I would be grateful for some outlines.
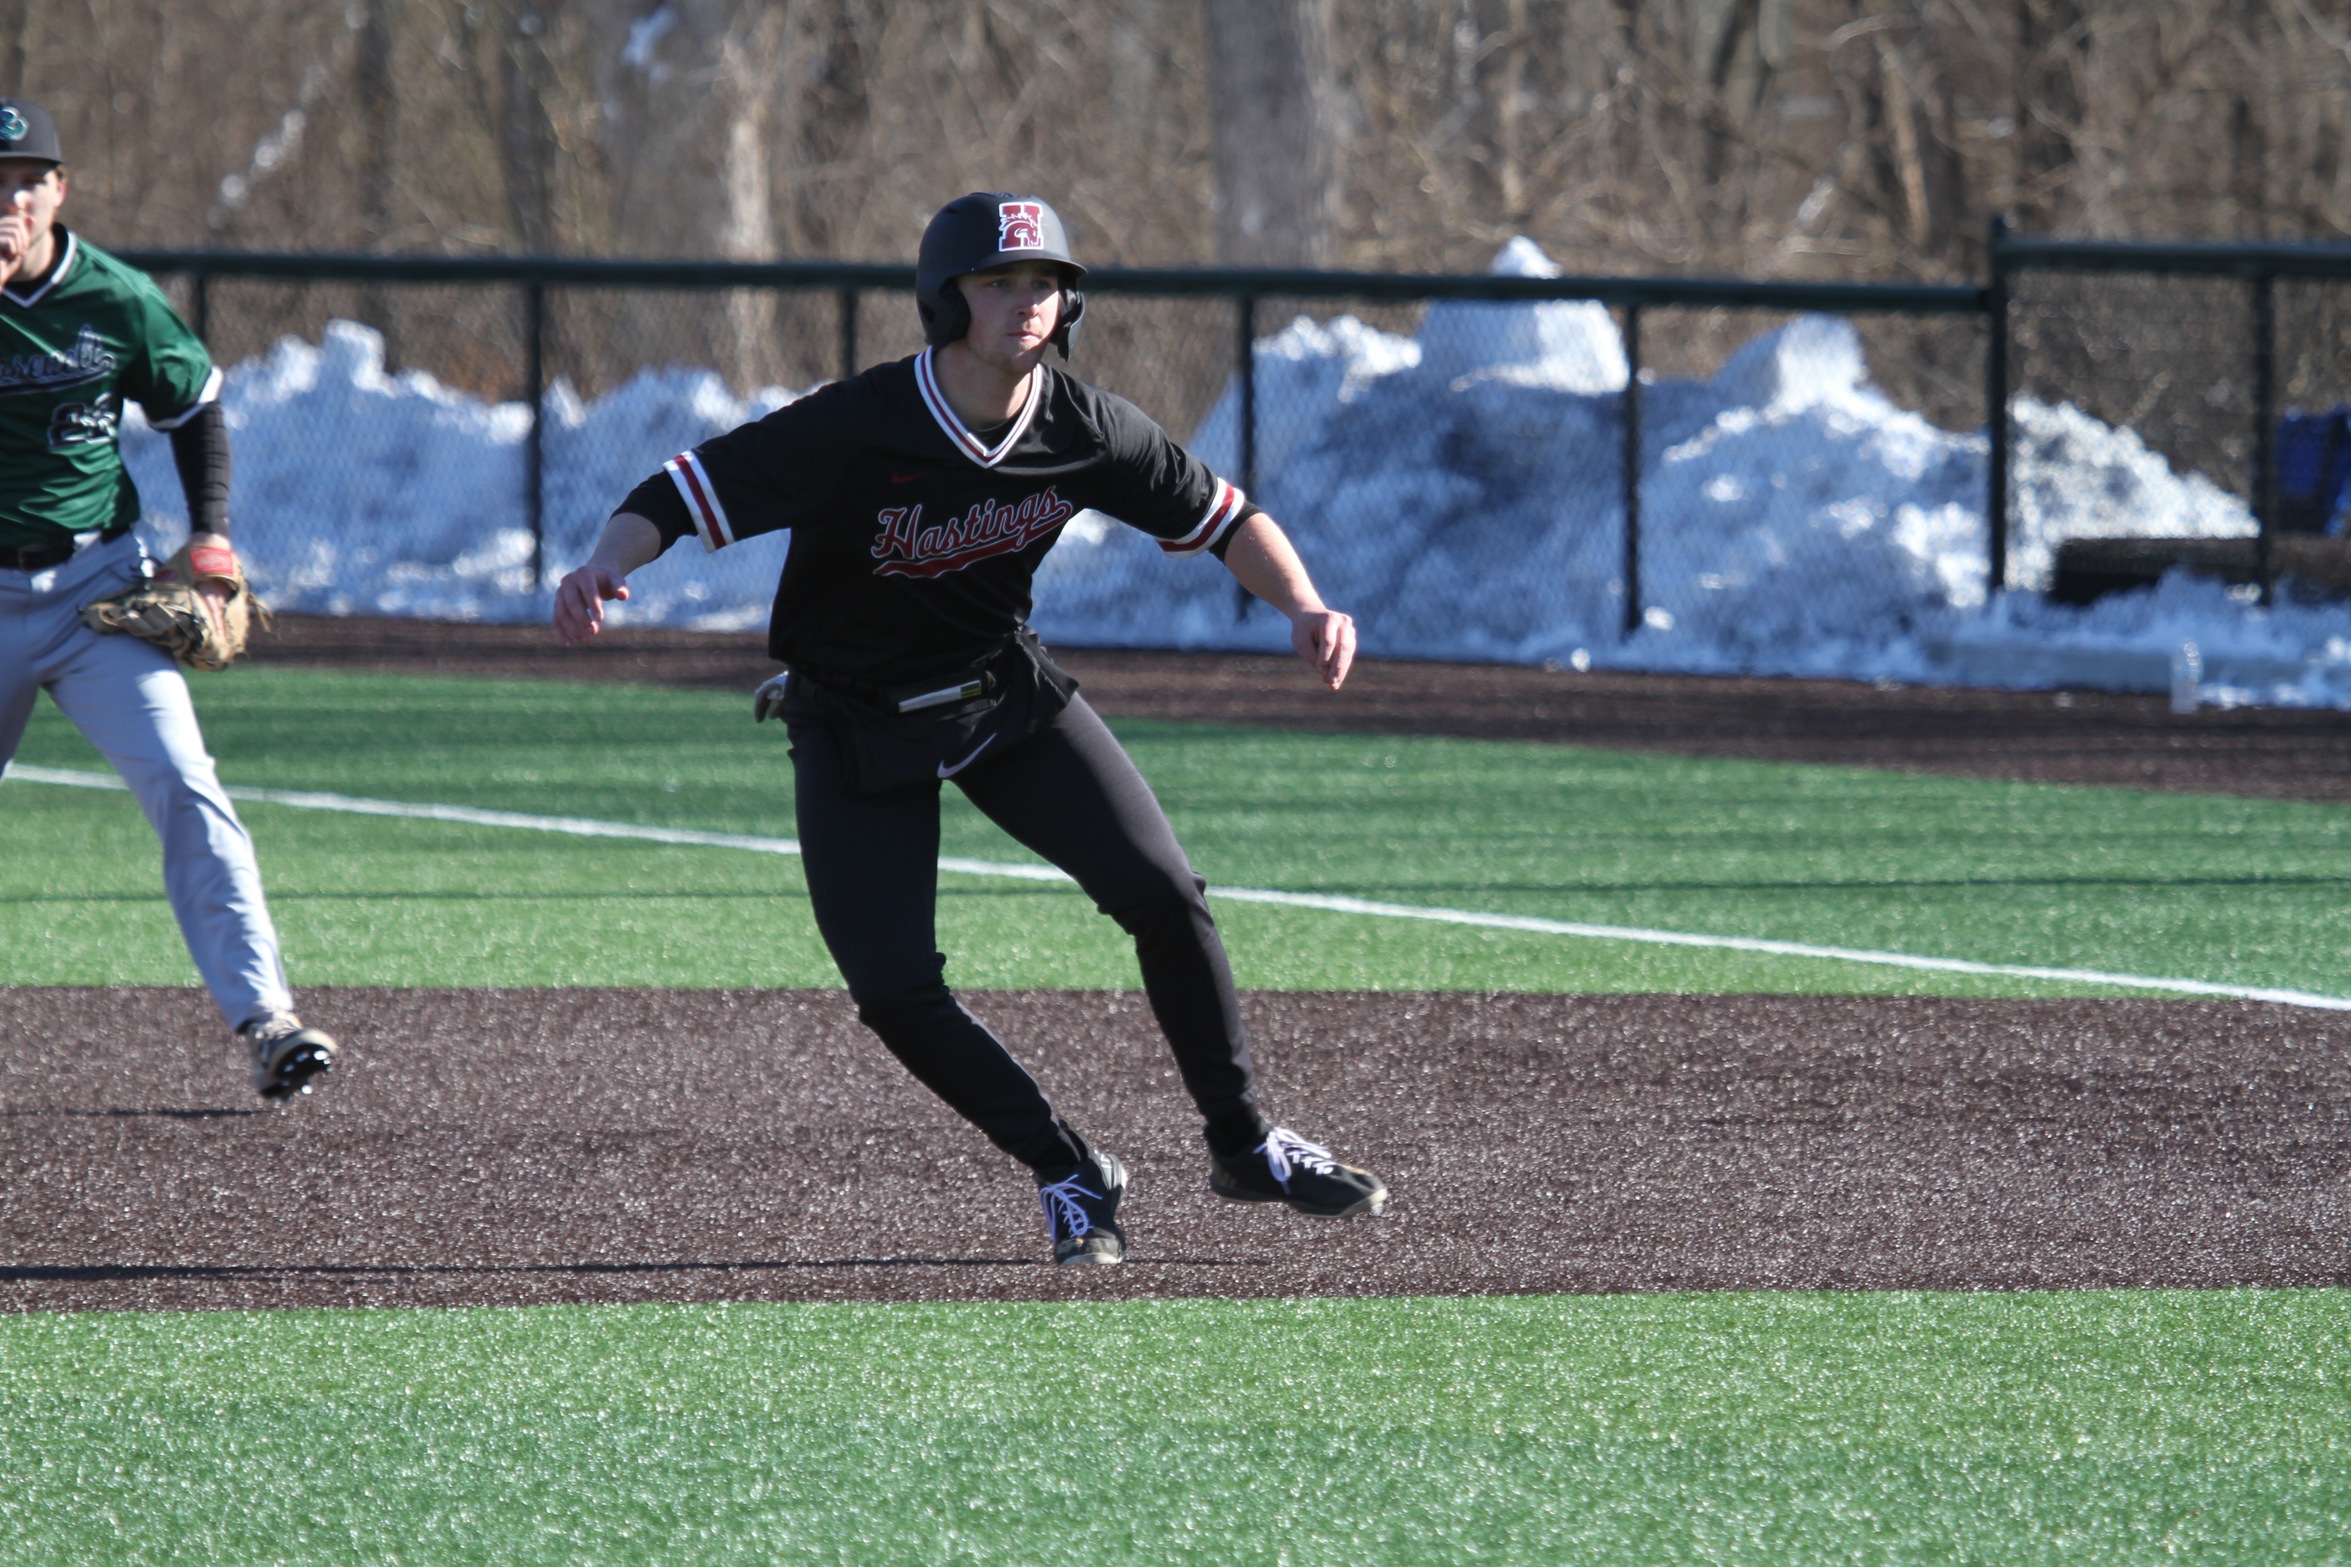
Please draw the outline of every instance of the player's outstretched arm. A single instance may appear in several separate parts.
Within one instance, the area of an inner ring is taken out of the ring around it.
[[[1339,690],[1349,672],[1356,650],[1356,630],[1351,616],[1324,606],[1305,566],[1285,534],[1269,515],[1252,515],[1234,533],[1223,557],[1227,568],[1246,589],[1287,616],[1291,621],[1293,646],[1332,691]]]
[[[661,532],[653,522],[633,512],[621,511],[609,518],[589,560],[562,578],[555,595],[552,623],[565,645],[583,645],[601,632],[604,620],[604,603],[609,600],[626,600],[630,595],[625,579],[632,572],[657,557],[665,547]]]

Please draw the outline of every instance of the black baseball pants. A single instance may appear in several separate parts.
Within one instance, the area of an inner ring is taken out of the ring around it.
[[[849,793],[850,772],[833,731],[815,722],[791,726],[799,839],[816,920],[864,1021],[915,1076],[1001,1147],[1049,1180],[1086,1157],[1084,1139],[1055,1113],[1034,1079],[948,989],[934,928],[941,826],[937,785],[862,797]],[[1228,962],[1197,877],[1150,789],[1118,743],[1082,698],[1075,698],[1049,725],[1003,754],[954,778],[968,798],[1012,837],[1064,871],[1134,939],[1147,996],[1217,1153],[1240,1153],[1262,1141],[1270,1125],[1255,1102],[1254,1075]]]

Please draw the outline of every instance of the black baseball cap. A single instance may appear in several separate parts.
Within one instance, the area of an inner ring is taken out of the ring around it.
[[[16,98],[0,98],[0,158],[19,158],[43,161],[55,165],[65,162],[54,124],[47,112],[34,102]]]

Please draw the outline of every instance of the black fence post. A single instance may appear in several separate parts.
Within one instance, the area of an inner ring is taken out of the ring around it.
[[[1624,345],[1628,371],[1622,406],[1622,499],[1624,519],[1623,550],[1624,605],[1621,633],[1629,638],[1642,623],[1640,575],[1640,478],[1642,451],[1641,328],[1642,307],[1636,303],[1625,306]]]
[[[526,371],[531,407],[526,449],[525,499],[532,542],[531,557],[531,589],[535,595],[544,585],[545,567],[543,414],[544,410],[544,285],[534,280],[525,285],[525,325]]]
[[[1989,452],[1986,510],[1988,537],[1987,609],[2006,590],[2009,523],[2009,478],[2011,455],[2009,419],[2009,298],[2004,244],[2010,228],[2006,215],[1996,215],[1991,219],[1987,300],[1986,415]]]
[[[1237,296],[1237,374],[1240,392],[1239,447],[1241,488],[1246,493],[1253,493],[1256,487],[1257,411],[1255,356],[1257,297],[1251,294]]]
[[[860,295],[855,287],[843,287],[837,292],[839,324],[840,379],[846,381],[854,378],[859,369],[859,317]]]
[[[2263,272],[2253,280],[2253,332],[2254,434],[2251,480],[2253,507],[2257,524],[2256,571],[2262,605],[2273,603],[2272,543],[2277,505],[2277,486],[2275,452],[2276,428],[2274,273]]]
[[[1243,493],[1254,496],[1257,479],[1257,414],[1255,356],[1257,296],[1247,293],[1236,294],[1236,374],[1239,390],[1239,486]],[[1247,588],[1235,582],[1235,625],[1248,619],[1253,597]]]
[[[199,268],[192,274],[191,291],[191,324],[197,338],[209,348],[209,274]]]

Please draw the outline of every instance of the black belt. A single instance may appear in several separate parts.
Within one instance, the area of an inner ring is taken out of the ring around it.
[[[72,559],[85,545],[70,537],[57,544],[8,549],[0,547],[0,568],[26,572],[44,571],[63,564]],[[106,543],[122,536],[129,529],[116,529],[99,534],[89,546]]]
[[[954,704],[986,693],[990,686],[990,669],[1010,649],[1016,633],[970,663],[918,681],[886,685],[842,675],[835,675],[795,664],[792,670],[817,686],[901,714],[909,714],[929,708]]]

